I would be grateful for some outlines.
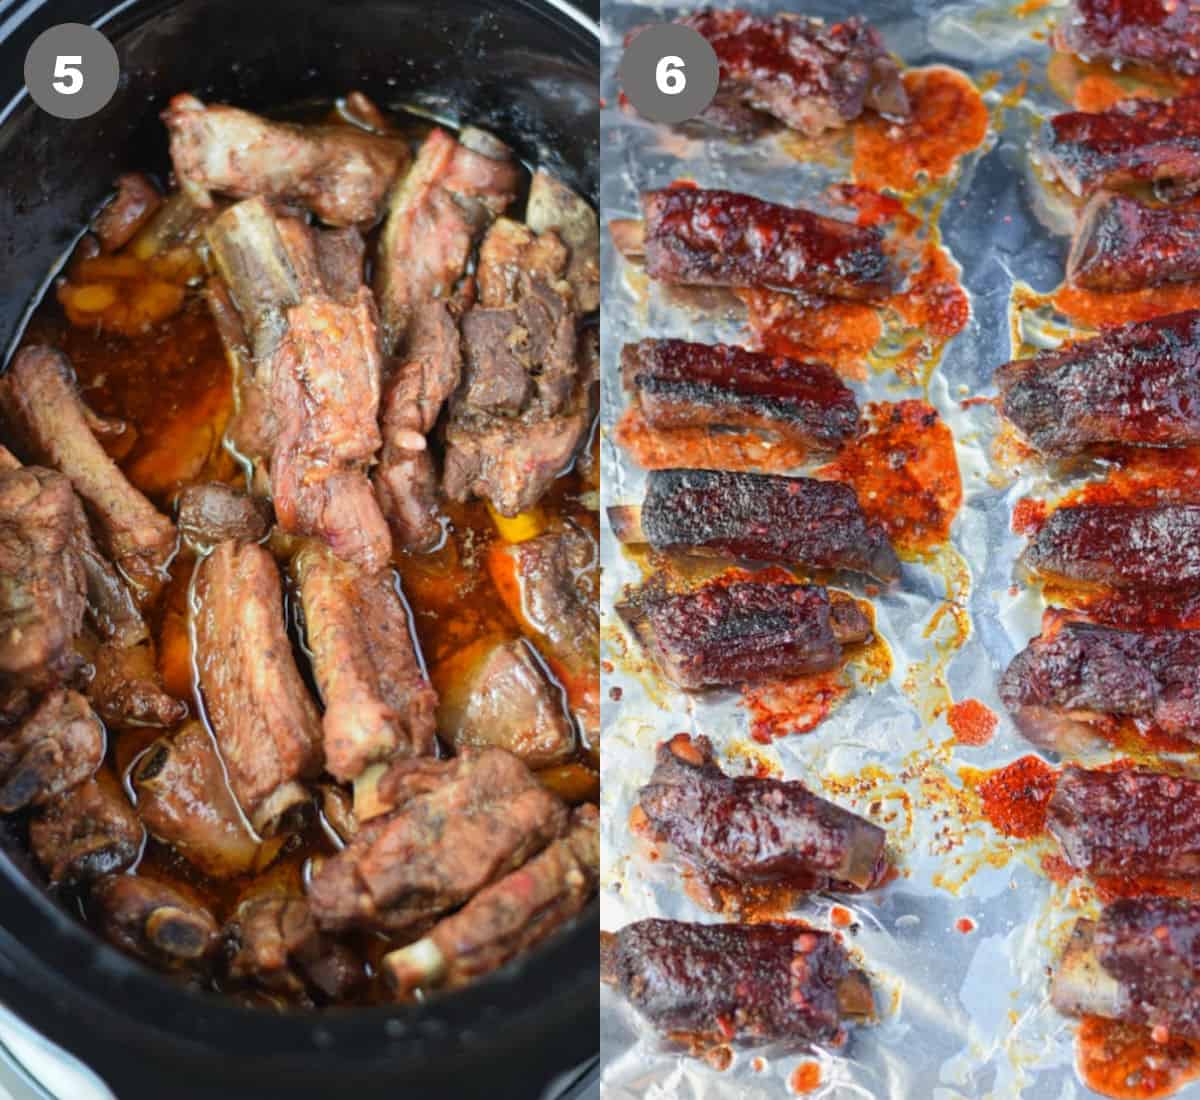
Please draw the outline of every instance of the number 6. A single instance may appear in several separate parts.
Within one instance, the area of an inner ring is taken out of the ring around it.
[[[667,95],[676,95],[682,93],[686,87],[686,76],[684,70],[684,61],[680,56],[669,55],[662,58],[658,63],[656,69],[656,83],[660,92]]]
[[[62,95],[72,95],[78,93],[83,87],[83,75],[79,68],[83,60],[82,56],[72,55],[58,55],[56,59],[53,76],[59,79],[52,81],[52,87]]]

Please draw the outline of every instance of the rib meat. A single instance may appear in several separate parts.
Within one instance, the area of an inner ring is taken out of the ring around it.
[[[1055,750],[1072,745],[1096,723],[1112,717],[1152,723],[1167,733],[1200,741],[1200,632],[1171,630],[1153,631],[1123,630],[1081,622],[1065,622],[1036,637],[1010,664],[1000,683],[1000,695],[1023,733],[1040,746]]]
[[[703,427],[742,428],[764,431],[822,449],[837,449],[855,432],[860,417],[856,397],[828,365],[756,353],[729,344],[712,346],[671,339],[647,339],[624,347],[621,360],[624,386],[632,395],[646,422],[657,428]]]
[[[239,198],[258,196],[274,201],[301,203],[330,225],[345,226],[376,221],[389,186],[410,161],[405,141],[346,126],[303,126],[267,120],[243,110],[223,105],[207,106],[192,95],[182,94],[174,96],[162,116],[170,135],[170,150],[175,174],[182,187],[204,205],[212,205],[206,192],[213,191]]]
[[[1200,177],[1200,96],[1187,95],[1168,100],[1128,99],[1098,113],[1071,111],[1051,117],[1034,156],[1071,192],[1082,197],[1104,188],[1147,182],[1189,186]]]
[[[343,783],[358,778],[369,765],[403,757],[429,755],[434,752],[436,696],[419,662],[410,630],[409,614],[391,570],[371,577],[342,562],[321,547],[308,546],[297,556],[294,566],[299,585],[312,668],[325,706],[323,725],[326,770]]]
[[[98,926],[108,939],[126,953],[147,959],[161,965],[182,966],[196,963],[216,950],[219,941],[217,924],[212,915],[203,905],[181,889],[145,875],[114,874],[99,880],[92,889],[88,907]]]
[[[155,661],[155,652],[150,642],[132,646],[105,644],[98,647],[92,658],[94,675],[86,690],[87,697],[98,715],[112,727],[150,726],[171,727],[184,719],[188,713],[187,704],[165,692]]]
[[[883,528],[865,518],[854,490],[843,483],[740,472],[676,469],[649,472],[646,495],[639,513],[628,509],[609,509],[616,536],[624,542],[647,542],[657,551],[681,551],[801,564],[810,568],[854,570],[888,582],[899,577],[899,562]]]
[[[271,529],[273,514],[269,502],[240,492],[220,482],[212,482],[189,486],[181,492],[178,502],[178,526],[184,537],[201,548],[207,549],[229,539],[257,542],[265,538]]]
[[[645,272],[652,278],[666,283],[728,287],[765,287],[786,291],[815,293],[856,300],[884,298],[895,289],[898,278],[882,248],[883,234],[876,229],[826,217],[803,208],[784,206],[730,191],[675,187],[643,194]]]
[[[315,775],[321,768],[321,728],[319,715],[297,670],[283,620],[283,602],[278,571],[270,554],[259,546],[228,541],[218,546],[196,569],[193,624],[200,687],[208,717],[214,731],[234,795],[256,829],[262,833],[289,807],[308,798],[298,778]]]
[[[1113,443],[1161,446],[1200,444],[1200,311],[1188,311],[1121,326],[1098,336],[1000,366],[996,375],[1004,414],[1040,452],[1057,457],[1075,455],[1094,445]]]
[[[1070,8],[1059,17],[1053,41],[1056,49],[1077,54],[1089,60],[1101,59],[1166,68],[1187,75],[1200,74],[1200,17],[1191,4],[1162,0],[1073,0]]]
[[[595,890],[598,879],[600,854],[599,813],[594,805],[582,805],[573,812],[570,830],[522,867],[479,892],[464,908],[438,923],[426,936],[406,947],[383,956],[383,970],[399,996],[409,995],[418,988],[457,988],[496,969],[544,940],[582,909]]]
[[[752,120],[742,113],[771,115],[789,127],[809,136],[846,125],[868,108],[898,122],[906,121],[911,111],[898,66],[888,54],[880,34],[857,16],[828,26],[821,20],[780,15],[766,17],[745,11],[705,9],[677,21],[699,32],[713,47],[721,69],[718,99],[699,118],[723,129],[730,128],[731,115],[738,123],[732,127],[743,131]]]
[[[601,979],[620,990],[657,1031],[698,1049],[737,1041],[754,1045],[779,1041],[841,1043],[845,1037],[845,1023],[874,1017],[873,996],[866,976],[853,966],[840,939],[829,933],[790,923],[696,924],[649,918],[624,927],[617,934],[601,933]]]
[[[1200,781],[1138,769],[1105,771],[1065,766],[1048,809],[1048,825],[1072,866],[1093,876],[1154,876],[1189,879],[1200,876]]]
[[[162,205],[162,198],[152,181],[142,173],[127,173],[118,177],[116,181],[116,193],[93,220],[92,230],[103,252],[109,253],[117,251],[130,241]]]
[[[59,688],[47,695],[33,712],[18,727],[0,739],[0,812],[11,813],[30,805],[40,806],[91,777],[103,761],[106,741],[104,728],[84,697],[73,691]]]
[[[1122,195],[1099,194],[1092,199],[1081,216],[1067,263],[1068,280],[1087,289],[1111,292],[1137,290],[1166,283],[1195,281],[1200,275],[1200,212],[1167,206],[1153,206]]]
[[[871,624],[853,599],[819,586],[753,581],[732,584],[710,583],[687,593],[648,596],[639,603],[618,604],[618,612],[670,680],[687,691],[812,674],[837,666],[843,646],[871,638]]]
[[[536,234],[545,235],[552,230],[569,251],[569,259],[563,276],[572,289],[574,308],[581,313],[590,313],[599,308],[600,300],[599,222],[595,210],[588,202],[540,167],[532,176],[525,214],[527,226]]]
[[[1167,587],[1200,582],[1200,505],[1165,505],[1145,507],[1122,505],[1087,505],[1057,508],[1049,517],[1024,553],[1025,564],[1040,573],[1070,581],[1100,583],[1105,585]]]
[[[717,888],[771,886],[799,892],[825,888],[860,890],[878,886],[886,867],[884,831],[876,825],[813,794],[801,782],[727,776],[717,764],[709,738],[679,734],[658,746],[656,766],[648,784],[639,791],[639,805],[655,838],[670,846],[675,857],[710,886]],[[729,906],[716,893],[709,900],[716,909]]]
[[[543,788],[521,762],[503,750],[491,749],[445,761],[415,759],[397,763],[382,783],[392,795],[397,808],[387,816],[365,823],[347,847],[325,862],[309,882],[308,897],[319,926],[332,932],[357,927],[400,932],[460,906],[485,886],[509,873],[565,832],[568,812],[558,799]]]

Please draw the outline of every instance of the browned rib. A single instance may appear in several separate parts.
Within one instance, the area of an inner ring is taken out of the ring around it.
[[[219,944],[217,924],[208,909],[194,897],[193,892],[143,875],[110,875],[97,882],[90,895],[89,911],[106,937],[125,952],[165,965],[176,966],[195,964],[215,951]]]
[[[1054,39],[1056,49],[1078,54],[1089,60],[1102,59],[1118,62],[1129,62],[1164,68],[1190,75],[1200,73],[1200,13],[1188,2],[1148,3],[1144,0],[1075,0],[1058,18]]]
[[[1150,205],[1126,196],[1101,193],[1094,196],[1081,216],[1067,264],[1068,279],[1080,287],[1108,292],[1130,291],[1172,282],[1190,282],[1200,277],[1200,212]]]
[[[0,741],[0,812],[11,813],[30,805],[39,806],[92,777],[103,760],[106,743],[104,728],[84,697],[73,691],[60,688],[47,695],[17,729],[9,731]]]

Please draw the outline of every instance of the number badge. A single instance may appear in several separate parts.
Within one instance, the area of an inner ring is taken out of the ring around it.
[[[711,102],[717,91],[719,80],[719,65],[712,47],[698,32],[689,27],[673,24],[656,24],[643,28],[628,45],[620,62],[619,77],[622,90],[635,110],[648,119],[669,124],[678,124],[699,115]]]
[[[101,32],[84,24],[64,23],[48,29],[35,40],[26,56],[24,70],[26,87],[35,103],[49,114],[62,119],[80,119],[93,115],[109,103],[119,83],[119,64],[115,48]]]

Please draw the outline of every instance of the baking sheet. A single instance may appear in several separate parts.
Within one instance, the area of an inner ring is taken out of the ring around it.
[[[603,526],[603,604],[602,927],[610,930],[651,915],[719,921],[685,896],[676,869],[637,858],[627,826],[637,789],[650,775],[656,743],[681,729],[708,735],[730,772],[753,752],[861,814],[876,802],[902,877],[868,898],[814,896],[793,913],[828,928],[833,904],[850,909],[855,926],[845,937],[873,979],[882,1016],[877,1027],[856,1030],[843,1051],[739,1050],[723,1072],[665,1045],[611,989],[602,991],[601,1028],[605,1096],[612,1100],[785,1096],[797,1065],[818,1060],[822,1083],[810,1096],[949,1099],[1093,1097],[1074,1074],[1074,1023],[1049,1007],[1047,974],[1076,916],[1096,906],[1089,892],[1053,884],[1039,869],[1051,841],[1010,842],[984,822],[959,770],[996,768],[1035,750],[1017,733],[997,697],[998,676],[1038,628],[1044,602],[1015,578],[1014,562],[1025,541],[1010,530],[1012,506],[1025,495],[1055,499],[1070,486],[1034,462],[1016,476],[993,458],[999,421],[990,405],[962,406],[964,398],[993,395],[991,371],[1012,356],[1009,303],[1017,281],[1046,292],[1061,282],[1068,241],[1039,222],[1037,188],[1028,175],[1026,143],[1042,117],[1065,106],[1046,84],[1047,34],[1058,6],[864,2],[853,6],[881,30],[891,50],[913,66],[944,63],[965,71],[984,87],[992,121],[984,147],[961,163],[940,208],[943,242],[960,265],[973,310],[968,327],[950,342],[926,386],[906,384],[885,372],[851,383],[861,402],[921,397],[932,403],[953,430],[965,497],[948,545],[930,561],[905,561],[901,584],[874,598],[878,628],[892,649],[894,669],[886,683],[861,687],[815,731],[749,747],[747,714],[734,693],[691,698],[656,680],[613,614],[613,602],[643,575]],[[637,24],[671,19],[685,8],[606,0],[603,7],[602,220],[638,216],[637,194],[682,176],[788,203],[815,197],[838,176],[837,170],[795,161],[773,137],[743,145],[681,137],[622,112],[615,75],[624,32]],[[612,432],[625,404],[617,371],[621,344],[650,335],[748,342],[746,323],[671,306],[618,256],[604,232],[602,461],[604,504],[640,502],[645,478],[614,443]],[[1000,718],[995,736],[982,748],[956,744],[944,713],[949,702],[979,699]],[[790,7],[834,21],[848,13],[845,4],[818,2]],[[784,5],[743,0],[737,6],[767,13]],[[1178,1095],[1200,1097],[1195,1084]]]

